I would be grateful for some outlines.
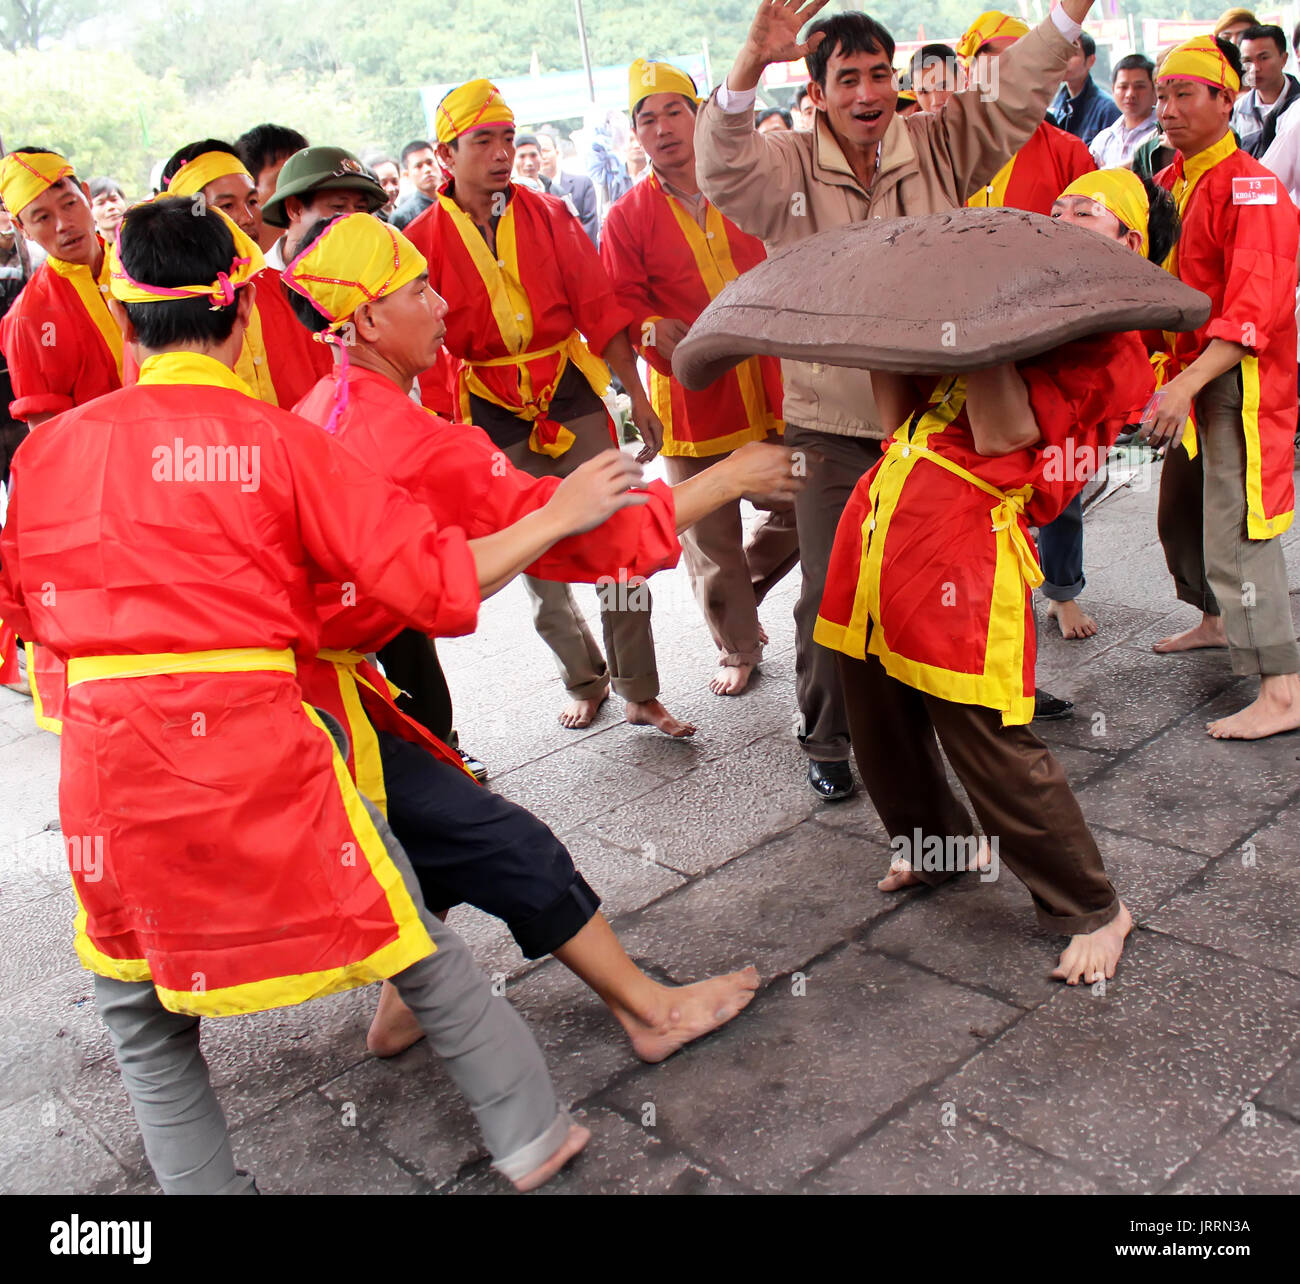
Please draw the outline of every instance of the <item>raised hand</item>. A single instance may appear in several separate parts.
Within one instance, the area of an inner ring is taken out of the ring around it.
[[[824,38],[824,33],[817,33],[802,44],[798,38],[801,28],[824,7],[828,0],[762,0],[752,24],[745,43],[738,55],[728,82],[732,90],[739,91],[755,87],[764,68],[771,64],[792,61],[804,57],[819,45]]]

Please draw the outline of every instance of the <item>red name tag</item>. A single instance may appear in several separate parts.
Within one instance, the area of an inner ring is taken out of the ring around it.
[[[1232,197],[1234,205],[1277,205],[1277,178],[1270,176],[1265,177],[1233,177],[1232,182]]]

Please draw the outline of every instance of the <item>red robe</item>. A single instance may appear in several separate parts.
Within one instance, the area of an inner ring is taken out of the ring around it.
[[[430,285],[449,305],[444,349],[459,361],[459,415],[469,422],[471,392],[533,423],[532,447],[540,453],[561,455],[572,442],[545,414],[567,364],[575,363],[599,397],[608,388],[609,372],[598,356],[631,321],[582,226],[560,199],[512,185],[507,205],[496,226],[496,258],[476,226],[443,189],[437,200],[403,230],[429,262]]]
[[[1164,335],[1171,377],[1195,360],[1216,337],[1251,349],[1240,365],[1246,456],[1247,537],[1266,540],[1289,529],[1294,515],[1293,446],[1297,421],[1297,329],[1294,309],[1297,280],[1297,212],[1283,183],[1239,147],[1230,133],[1223,142],[1192,161],[1194,183],[1184,209],[1181,235],[1169,267],[1182,281],[1208,295],[1213,305],[1209,321],[1198,330]],[[1182,154],[1154,180],[1172,191],[1185,174]],[[1194,427],[1182,440],[1191,455],[1196,449]],[[1258,193],[1272,197],[1273,203],[1252,204]],[[1199,160],[1212,166],[1196,177]]]
[[[1050,216],[1054,202],[1074,179],[1097,169],[1089,150],[1080,139],[1044,121],[1030,138],[989,182],[966,202],[971,207],[1006,206]]]
[[[89,268],[50,257],[39,266],[0,323],[0,349],[6,354],[15,396],[9,408],[14,419],[60,413],[122,387],[123,343],[121,332],[106,305],[108,266],[106,255],[97,279]],[[52,655],[28,643],[28,679],[37,726],[58,733],[65,688],[62,666]],[[0,681],[18,681],[15,630],[0,623]]]
[[[620,299],[633,315],[628,337],[650,366],[650,400],[664,427],[663,455],[715,456],[784,429],[780,416],[783,397],[779,359],[766,356],[749,358],[701,391],[688,391],[672,376],[671,366],[646,339],[652,322],[668,317],[692,324],[724,286],[766,258],[761,241],[743,232],[707,200],[704,229],[652,173],[611,206],[601,232],[600,254]]]
[[[437,529],[426,511],[311,424],[256,401],[226,367],[197,353],[173,353],[145,362],[140,383],[67,413],[32,434],[14,461],[14,495],[0,545],[0,613],[70,663],[61,760],[60,812],[78,904],[77,951],[91,971],[129,981],[152,979],[164,1004],[174,1011],[216,1016],[286,1005],[391,975],[430,953],[431,942],[326,730],[302,699],[293,659],[314,657],[321,639],[312,585],[344,580],[432,634],[471,632],[480,602],[476,570],[462,531]],[[58,587],[52,602],[41,590],[47,581]]]
[[[814,636],[818,643],[859,659],[876,655],[892,677],[951,702],[981,705],[1001,712],[1004,725],[1027,724],[1034,715],[1035,634],[1030,591],[1042,578],[1028,527],[1050,523],[1079,492],[1124,425],[1133,422],[1150,397],[1155,382],[1143,343],[1132,331],[1077,341],[1018,365],[1043,439],[1032,447],[996,457],[977,453],[965,411],[965,386],[962,377],[941,378],[930,399],[892,438],[881,461],[858,483],[839,523]],[[970,476],[957,475],[924,453],[927,449]]]
[[[545,505],[561,483],[556,477],[538,479],[512,466],[481,430],[470,425],[454,425],[420,408],[387,378],[353,365],[346,372],[348,398],[335,430],[341,444],[429,509],[441,527],[460,527],[470,540],[494,534]],[[299,663],[299,676],[307,701],[330,712],[349,728],[352,752],[348,763],[362,793],[383,808],[386,802],[375,728],[423,745],[444,760],[460,766],[460,758],[395,706],[392,687],[363,656],[387,643],[408,621],[337,584],[321,585],[316,595],[322,621],[322,655]],[[557,542],[525,571],[538,578],[572,582],[644,577],[676,564],[679,555],[672,490],[657,480],[646,487],[651,503],[620,511],[595,530]],[[294,411],[321,426],[329,419],[335,404],[336,378],[323,379]]]

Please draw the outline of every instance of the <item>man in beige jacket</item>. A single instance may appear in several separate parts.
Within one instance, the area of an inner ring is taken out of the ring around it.
[[[743,230],[763,239],[769,252],[815,233],[860,220],[923,214],[961,207],[1024,144],[1044,118],[1048,102],[1057,89],[1092,0],[1068,0],[1000,57],[996,79],[955,94],[940,111],[897,118],[892,36],[864,13],[846,12],[815,24],[801,44],[798,32],[827,0],[764,0],[726,81],[699,111],[696,127],[697,175],[705,195]],[[880,459],[882,438],[867,371],[784,361],[786,445],[806,451],[808,483],[795,503],[804,583],[796,610],[796,666],[801,735],[811,787],[826,800],[846,798],[854,791],[846,715],[833,653],[813,643],[812,635],[838,519],[857,480]],[[817,118],[813,133],[756,133],[752,107],[764,67],[806,57]]]

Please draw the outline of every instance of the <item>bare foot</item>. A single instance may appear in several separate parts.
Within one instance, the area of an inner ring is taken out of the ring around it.
[[[736,665],[719,665],[717,672],[709,684],[709,689],[716,695],[737,695],[745,690],[755,666],[751,664],[740,664]]]
[[[415,1015],[403,1002],[395,986],[390,981],[383,981],[377,1010],[367,1033],[366,1044],[369,1051],[378,1057],[391,1057],[405,1050],[426,1036]]]
[[[695,734],[696,727],[673,716],[664,707],[657,698],[646,702],[626,702],[626,721],[633,725],[651,725],[672,738],[688,737]]]
[[[904,857],[897,857],[891,863],[888,875],[877,883],[878,890],[885,892],[897,891],[911,886],[920,885],[922,881],[913,871],[909,861]]]
[[[558,1173],[568,1161],[584,1149],[590,1138],[590,1130],[583,1126],[573,1122],[565,1139],[557,1150],[537,1168],[523,1177],[513,1182],[516,1189],[525,1193],[543,1185]]]
[[[654,1063],[662,1061],[688,1043],[728,1023],[752,1001],[760,979],[755,968],[748,966],[742,970],[689,985],[664,989],[663,1016],[657,1021],[645,1022],[623,1008],[611,1004],[612,1010],[628,1034],[634,1050],[643,1061]]]
[[[1093,618],[1086,614],[1075,600],[1064,602],[1050,602],[1047,611],[1048,617],[1056,619],[1063,637],[1068,640],[1082,639],[1094,636],[1098,633],[1098,626]]]
[[[1300,728],[1300,678],[1295,675],[1270,675],[1262,679],[1260,693],[1254,702],[1234,714],[1207,724],[1208,733],[1214,738],[1252,740],[1260,739]]]
[[[600,707],[608,697],[608,687],[600,696],[588,699],[574,699],[564,708],[559,716],[560,725],[568,729],[584,729],[590,726]]]
[[[1120,901],[1118,916],[1102,927],[1090,933],[1074,935],[1050,976],[1072,986],[1082,981],[1088,984],[1113,977],[1124,946],[1125,939],[1132,929],[1132,918],[1126,906]]]
[[[767,645],[769,642],[769,638],[761,622],[758,625],[758,639],[761,645]]]
[[[1166,654],[1204,648],[1227,647],[1227,639],[1222,617],[1203,614],[1200,624],[1180,634],[1167,637],[1153,644],[1153,650],[1157,653]]]

